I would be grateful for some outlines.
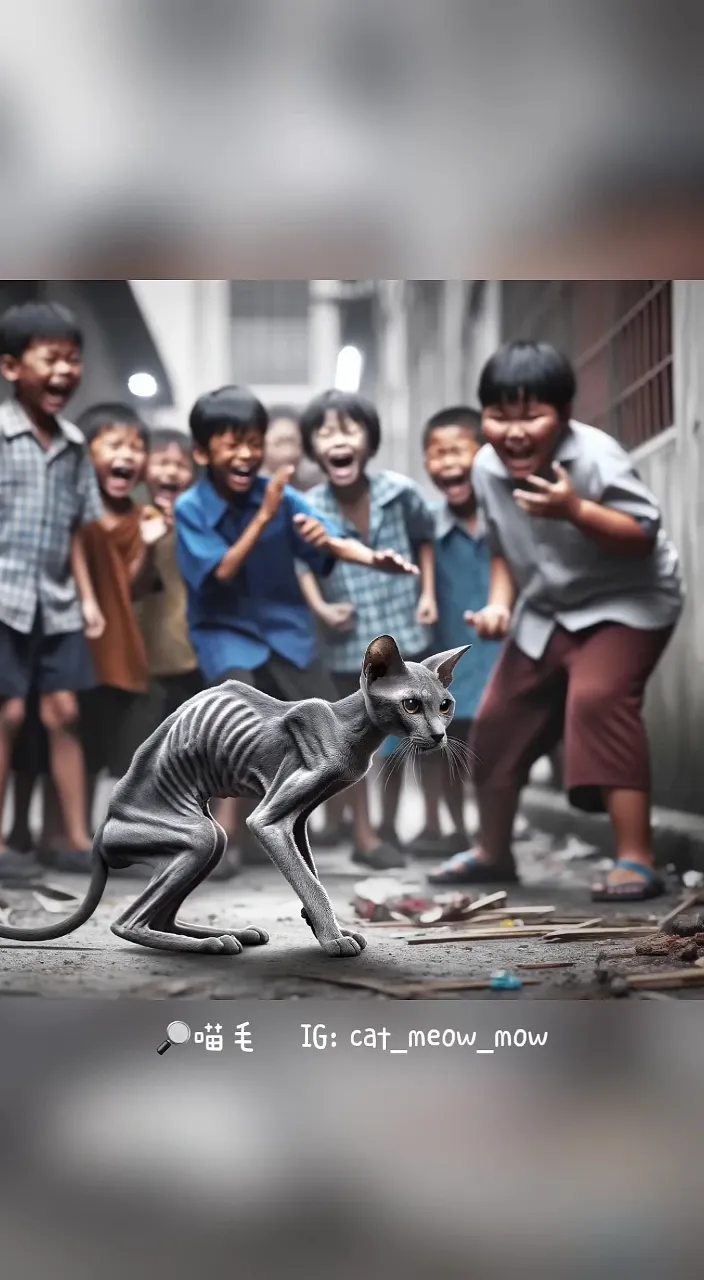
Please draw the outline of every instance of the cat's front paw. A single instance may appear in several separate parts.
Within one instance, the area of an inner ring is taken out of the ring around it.
[[[335,957],[347,957],[359,955],[367,944],[366,938],[360,934],[344,930],[340,937],[320,943],[326,954]]]

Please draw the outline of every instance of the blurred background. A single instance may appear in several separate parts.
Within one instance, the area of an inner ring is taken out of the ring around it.
[[[700,57],[704,12],[694,0],[669,6],[653,0],[492,2],[488,0],[388,0],[383,6],[363,0],[350,7],[328,0],[199,0],[123,0],[118,7],[105,0],[34,0],[30,6],[2,0],[0,60],[0,251],[9,274],[74,276],[315,277],[350,275],[620,276],[702,274],[701,208],[703,168]]]

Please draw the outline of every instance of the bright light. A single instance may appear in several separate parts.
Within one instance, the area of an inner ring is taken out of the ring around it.
[[[346,346],[338,353],[335,381],[336,389],[348,392],[354,392],[359,389],[362,367],[362,354],[356,347]]]
[[[157,391],[157,383],[154,377],[148,373],[141,372],[133,374],[129,379],[128,384],[129,391],[135,396],[142,398],[149,398],[154,396]]]

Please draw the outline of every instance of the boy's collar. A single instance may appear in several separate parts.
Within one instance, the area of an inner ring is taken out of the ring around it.
[[[369,492],[371,501],[378,506],[384,506],[396,498],[408,484],[408,479],[391,471],[365,473],[369,484]],[[329,478],[325,479],[324,485],[330,498],[334,501],[338,501],[337,495]]]
[[[436,510],[436,539],[444,539],[455,529],[459,529],[470,537],[465,523],[455,513],[446,500],[441,500]],[[484,527],[481,512],[477,509],[477,538],[483,537]]]
[[[216,525],[226,512],[236,507],[235,502],[231,503],[217,491],[209,474],[206,474],[200,482],[201,498],[202,507],[207,520],[212,526]],[[249,507],[258,508],[261,503],[261,498],[268,482],[266,478],[256,475],[252,487],[241,505],[241,510]]]
[[[13,438],[21,434],[35,434],[35,428],[29,415],[19,400],[15,397],[5,403],[6,412],[0,417],[0,429],[6,438]],[[85,444],[85,438],[82,432],[71,422],[61,417],[54,418],[59,432],[69,442],[75,444]]]

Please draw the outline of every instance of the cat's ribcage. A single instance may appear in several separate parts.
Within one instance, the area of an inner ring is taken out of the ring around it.
[[[185,799],[195,798],[201,805],[211,797],[257,795],[261,790],[262,762],[256,758],[261,754],[262,721],[260,715],[235,695],[220,687],[201,695],[185,707],[172,725],[159,750],[155,763],[155,781],[162,796],[178,809]]]

